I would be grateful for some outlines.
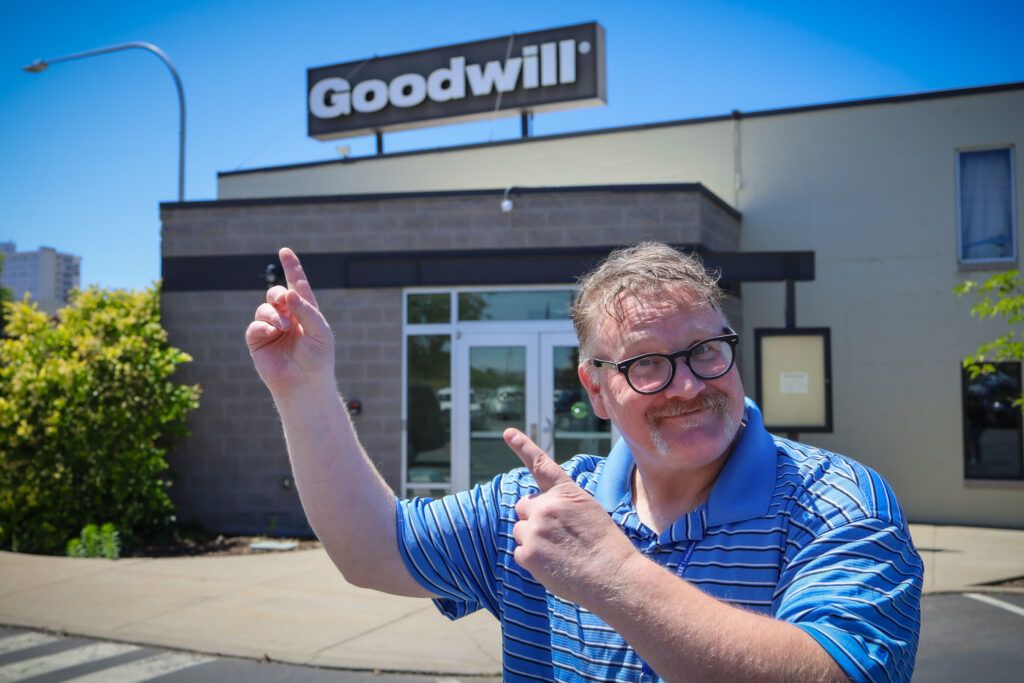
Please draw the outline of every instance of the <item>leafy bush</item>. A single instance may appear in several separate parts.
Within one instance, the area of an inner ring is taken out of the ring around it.
[[[993,274],[983,285],[969,279],[953,289],[955,294],[963,296],[973,292],[979,300],[972,306],[971,314],[981,319],[1002,317],[1009,329],[992,341],[984,343],[973,353],[964,358],[963,365],[970,373],[971,379],[994,371],[994,363],[1010,360],[1024,360],[1024,333],[1014,327],[1024,323],[1024,279],[1016,269]],[[1014,405],[1022,405],[1021,400]]]
[[[95,524],[88,524],[83,528],[79,538],[69,540],[66,547],[66,556],[73,557],[93,558],[102,557],[113,560],[119,558],[121,546],[119,533],[112,523],[106,523],[98,529]]]
[[[170,346],[159,319],[159,291],[156,285],[142,291],[106,290],[94,286],[72,294],[72,302],[52,319],[26,300],[6,306],[9,339],[0,340],[0,547],[21,552],[60,553],[88,519],[111,519],[126,544],[166,531],[173,520],[173,506],[168,496],[165,455],[173,439],[187,434],[182,418],[198,405],[199,387],[176,384],[171,378],[179,364],[191,360],[188,355]]]

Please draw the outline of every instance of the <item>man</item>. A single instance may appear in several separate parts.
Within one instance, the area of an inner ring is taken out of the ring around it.
[[[909,680],[918,638],[922,567],[895,496],[879,475],[844,457],[768,435],[756,406],[746,399],[734,361],[737,338],[722,313],[722,293],[698,260],[660,244],[642,244],[613,254],[582,282],[572,314],[580,345],[579,375],[597,415],[614,423],[623,437],[606,459],[579,455],[560,467],[518,430],[506,429],[505,440],[526,466],[486,485],[439,500],[397,501],[361,449],[334,383],[334,343],[296,256],[285,248],[280,254],[289,286],[271,288],[245,335],[258,371],[270,390],[281,416],[298,488],[310,524],[345,577],[355,584],[403,595],[430,597],[452,619],[484,607],[502,621],[506,680]]]

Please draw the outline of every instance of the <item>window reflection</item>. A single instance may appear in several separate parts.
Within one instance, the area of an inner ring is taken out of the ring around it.
[[[594,415],[589,399],[578,377],[579,349],[575,346],[557,346],[552,348],[554,381],[554,438],[553,449],[555,459],[561,463],[578,454],[606,456],[611,445],[610,422]]]
[[[972,479],[1021,479],[1024,472],[1022,465],[1022,415],[1020,407],[1014,405],[1014,401],[1021,396],[1020,362],[996,363],[994,371],[971,379],[967,370],[963,370],[964,406],[965,477]]]
[[[451,344],[449,335],[412,335],[407,338],[407,359],[408,373],[407,396],[407,473],[409,482],[449,482],[451,469],[450,432],[450,406]]]
[[[407,300],[407,323],[412,324],[424,324],[449,323],[451,319],[451,296],[447,291],[438,293],[429,293],[409,294]]]
[[[462,292],[459,296],[459,320],[466,321],[507,320],[569,320],[569,308],[573,292],[569,290],[534,290],[528,291]]]
[[[526,348],[522,346],[503,346],[487,347],[482,346],[470,348],[470,378],[472,395],[480,398],[480,409],[475,419],[471,419],[470,455],[471,485],[488,481],[494,477],[519,465],[519,461],[503,441],[502,434],[505,428],[514,427],[525,431]]]

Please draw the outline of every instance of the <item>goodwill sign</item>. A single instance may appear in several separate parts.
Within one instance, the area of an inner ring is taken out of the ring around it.
[[[308,135],[320,140],[506,116],[513,112],[538,112],[598,105],[606,102],[604,29],[593,22],[577,25],[350,62],[307,69]]]

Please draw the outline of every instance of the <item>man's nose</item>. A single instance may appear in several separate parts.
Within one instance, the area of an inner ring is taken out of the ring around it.
[[[682,358],[678,358],[674,360],[676,364],[675,375],[664,391],[667,397],[680,398],[686,400],[691,400],[700,394],[706,386],[705,381],[696,376]]]

